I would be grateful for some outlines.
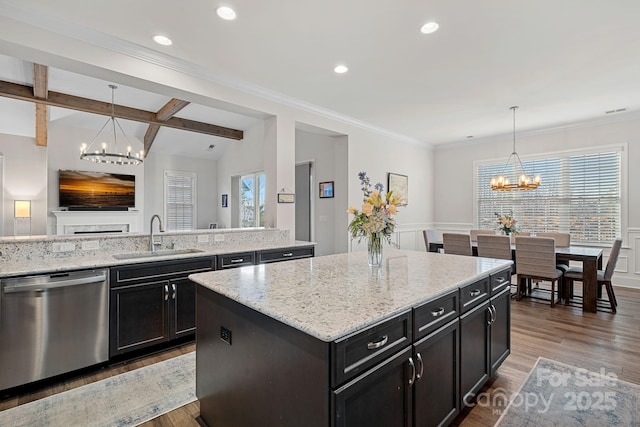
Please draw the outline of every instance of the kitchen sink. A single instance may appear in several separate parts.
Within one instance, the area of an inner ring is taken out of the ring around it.
[[[200,253],[205,252],[198,249],[168,249],[166,250],[158,250],[154,252],[148,251],[140,252],[136,252],[112,255],[114,259],[124,260],[128,259],[145,258],[150,258],[162,256],[166,256],[187,254]]]

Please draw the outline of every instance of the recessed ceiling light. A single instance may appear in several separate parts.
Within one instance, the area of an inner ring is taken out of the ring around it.
[[[424,34],[429,34],[434,32],[438,30],[439,26],[439,24],[435,22],[430,22],[428,23],[427,23],[422,26],[420,31]]]
[[[338,65],[334,68],[334,72],[340,74],[346,73],[348,71],[348,67],[344,65]]]
[[[231,8],[226,6],[222,6],[217,9],[217,15],[221,18],[225,20],[234,20],[237,16],[235,11]]]
[[[161,45],[167,46],[172,45],[172,40],[167,37],[163,35],[155,35],[153,38],[153,40],[157,43]]]

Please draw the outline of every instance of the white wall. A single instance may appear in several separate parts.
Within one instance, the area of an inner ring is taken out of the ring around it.
[[[53,121],[48,124],[48,146],[44,149],[48,158],[48,184],[46,184],[49,197],[47,205],[48,212],[59,209],[58,188],[58,170],[75,170],[118,173],[136,176],[135,184],[136,188],[135,207],[141,212],[140,221],[145,217],[144,206],[145,183],[144,176],[145,166],[123,165],[117,165],[99,164],[80,159],[80,145],[84,142],[89,143],[96,135],[97,130],[69,127]],[[141,151],[143,143],[132,135],[127,135],[134,151]],[[55,234],[55,218],[51,215],[48,216],[47,234]],[[138,230],[142,230],[142,224],[138,224]]]
[[[623,247],[614,278],[614,283],[640,287],[640,193],[637,189],[637,184],[640,180],[640,168],[636,167],[640,162],[640,120],[629,115],[630,120],[610,122],[593,123],[585,126],[518,136],[517,141],[517,152],[522,157],[582,148],[628,143],[628,167],[623,195],[627,208],[623,215],[623,223],[628,225],[622,229]],[[473,191],[473,162],[477,161],[498,159],[506,162],[506,158],[511,151],[512,142],[507,138],[479,142],[440,147],[435,152],[435,209],[435,220],[437,228],[441,230],[463,230],[473,228],[473,212],[474,208]]]
[[[43,147],[36,147],[34,138],[0,134],[0,152],[3,156],[3,202],[1,231],[0,235],[14,236],[14,200],[31,200],[31,235],[46,235],[47,201],[47,149]],[[23,234],[27,231],[21,227],[19,231]]]
[[[154,153],[152,148],[144,163],[144,178],[145,182],[144,203],[144,231],[149,232],[149,218],[157,212],[164,220],[164,171],[196,173],[196,198],[197,202],[196,223],[196,229],[207,229],[210,222],[217,222],[218,206],[218,161]]]
[[[317,244],[315,252],[317,256],[346,252],[347,247],[344,237],[347,232],[347,216],[346,212],[348,191],[348,182],[346,178],[348,164],[347,159],[347,145],[346,137],[334,137],[314,134],[296,129],[295,163],[313,162],[312,175],[313,180],[312,197],[312,238]],[[319,198],[319,182],[334,181],[334,198]]]
[[[218,194],[228,194],[228,207],[224,209],[221,205],[221,195],[216,202],[219,228],[229,228],[237,225],[232,223],[232,213],[238,202],[237,197],[232,199],[232,177],[235,177],[260,171],[264,171],[264,122],[261,121],[250,129],[244,130],[244,138],[229,145],[224,154],[218,162]]]

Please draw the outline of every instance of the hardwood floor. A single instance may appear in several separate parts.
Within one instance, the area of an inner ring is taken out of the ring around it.
[[[512,352],[498,371],[497,377],[486,386],[483,392],[490,396],[502,390],[508,397],[518,391],[539,356],[598,372],[602,368],[617,375],[619,379],[640,384],[640,290],[614,287],[619,305],[617,314],[604,312],[585,313],[578,307],[559,305],[552,309],[549,304],[542,301],[526,299],[519,301],[512,300]],[[174,349],[64,381],[46,388],[0,401],[0,410],[6,409],[89,383],[186,353],[195,349],[195,344],[189,344]],[[457,426],[493,426],[504,408],[478,404],[463,411],[453,424]],[[147,427],[155,426],[180,427],[199,426],[195,419],[199,412],[199,405],[197,401],[143,424]]]

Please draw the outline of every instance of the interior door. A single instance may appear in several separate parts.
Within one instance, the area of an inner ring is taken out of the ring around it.
[[[295,174],[295,239],[301,241],[311,241],[311,163],[303,163],[305,164],[296,165]]]

